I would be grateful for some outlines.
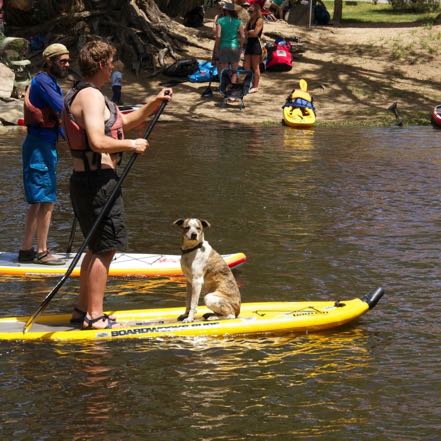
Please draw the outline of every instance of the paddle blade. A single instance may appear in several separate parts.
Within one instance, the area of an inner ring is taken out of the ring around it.
[[[306,92],[308,87],[306,80],[302,79],[299,82],[299,86],[302,91]]]
[[[39,306],[32,316],[30,316],[24,326],[23,333],[24,334],[28,332],[36,318],[40,315],[42,311],[44,311],[51,300],[59,290],[69,276],[74,266],[72,263],[67,272],[59,281],[52,291],[47,295],[43,301]],[[75,263],[75,258],[74,261]]]

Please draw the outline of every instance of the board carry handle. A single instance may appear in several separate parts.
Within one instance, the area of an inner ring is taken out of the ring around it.
[[[131,156],[105,204],[88,233],[64,275],[57,284],[41,303],[37,309],[24,325],[23,334],[27,333],[30,328],[37,317],[41,314],[69,277],[80,259],[82,254],[86,248],[91,238],[112,204],[116,195],[122,184],[137,158],[138,154],[134,152]],[[164,110],[168,102],[163,100],[158,110],[149,124],[144,134],[144,138],[148,139],[153,129]]]

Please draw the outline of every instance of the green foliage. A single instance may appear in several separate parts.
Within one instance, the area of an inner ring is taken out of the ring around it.
[[[380,3],[376,4],[365,1],[354,1],[355,4],[348,4],[343,0],[343,18],[342,22],[346,24],[355,23],[365,23],[376,24],[385,23],[383,24],[425,23],[432,24],[438,13],[434,11],[418,11],[409,9],[403,10],[394,9],[391,4]],[[325,4],[332,18],[334,6],[334,0],[325,0]],[[417,2],[431,2],[439,7],[439,0],[414,0]],[[413,4],[412,0],[388,0],[391,1],[407,1]]]
[[[423,12],[433,12],[439,10],[440,6],[439,0],[388,0],[393,10],[397,11],[412,12],[416,13]]]

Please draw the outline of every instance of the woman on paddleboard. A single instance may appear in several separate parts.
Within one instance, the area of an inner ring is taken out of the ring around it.
[[[159,109],[162,101],[172,99],[172,89],[164,89],[154,98],[149,100],[140,108],[128,114],[123,115],[114,103],[107,99],[101,92],[100,88],[110,81],[113,68],[113,61],[116,51],[114,47],[102,40],[94,40],[85,44],[79,55],[79,66],[82,77],[66,95],[64,104],[63,123],[73,159],[73,173],[70,180],[70,191],[73,208],[84,236],[90,231],[118,180],[117,169],[123,152],[143,154],[149,145],[145,138],[124,139],[124,131],[138,126]],[[80,281],[80,294],[78,302],[74,309],[71,322],[80,324],[83,329],[99,329],[115,327],[115,320],[103,313],[103,302],[110,264],[116,251],[123,251],[127,245],[127,233],[124,220],[124,208],[120,189],[111,206],[88,243],[88,250],[81,264]]]

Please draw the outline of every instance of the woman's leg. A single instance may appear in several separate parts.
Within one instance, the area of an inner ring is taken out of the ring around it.
[[[237,74],[237,70],[239,66],[239,61],[237,62],[231,63],[231,69],[232,69],[234,73],[233,72],[232,78],[231,80],[233,84],[237,83],[237,78],[238,80]]]
[[[247,70],[251,70],[251,56],[249,55],[245,55],[244,59],[243,68]]]
[[[252,55],[250,58],[250,62],[251,68],[253,72],[253,89],[257,90],[260,80],[260,60],[261,56],[259,55]]]

